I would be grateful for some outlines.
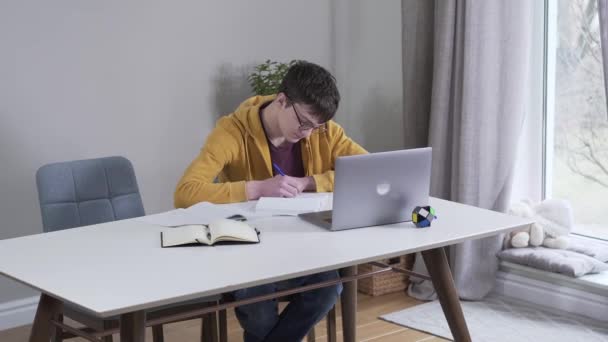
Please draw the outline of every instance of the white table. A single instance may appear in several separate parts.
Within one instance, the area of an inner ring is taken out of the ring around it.
[[[49,319],[61,311],[62,303],[71,303],[102,318],[121,314],[121,341],[144,341],[145,310],[169,304],[329,270],[348,269],[352,271],[357,264],[421,251],[456,340],[468,340],[468,332],[442,247],[468,240],[489,236],[530,225],[529,220],[434,198],[430,201],[439,217],[430,228],[417,229],[410,223],[405,223],[335,232],[331,232],[305,222],[296,217],[257,218],[251,223],[261,230],[261,243],[253,245],[230,245],[211,247],[160,248],[159,232],[165,228],[131,220],[127,220],[0,241],[0,273],[42,292],[30,341],[48,341],[51,328]],[[354,320],[356,310],[353,304],[345,313],[345,341],[355,341]],[[343,303],[356,303],[356,282],[345,283]]]

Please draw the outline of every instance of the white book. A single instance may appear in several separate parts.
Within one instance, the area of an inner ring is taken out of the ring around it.
[[[219,219],[207,225],[186,225],[166,230],[161,233],[161,247],[169,247],[196,244],[213,245],[219,242],[248,243],[260,243],[259,232],[255,228],[244,222],[226,219]]]

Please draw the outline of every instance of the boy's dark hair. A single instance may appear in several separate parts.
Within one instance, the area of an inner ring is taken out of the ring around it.
[[[285,94],[290,102],[301,103],[312,107],[313,114],[322,122],[326,122],[333,118],[338,108],[340,97],[335,78],[324,68],[316,64],[304,61],[298,61],[290,67],[283,79],[278,91]]]

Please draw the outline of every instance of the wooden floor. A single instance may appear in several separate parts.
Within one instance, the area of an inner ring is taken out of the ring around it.
[[[391,342],[395,341],[404,342],[413,342],[417,341],[436,342],[445,340],[434,336],[383,321],[378,319],[380,315],[413,306],[421,303],[400,292],[377,297],[372,297],[359,294],[357,322],[357,341]],[[200,320],[191,320],[183,322],[165,325],[165,342],[200,342]],[[24,326],[0,332],[0,342],[26,342],[29,335],[30,326]],[[228,315],[229,342],[242,342],[242,331],[232,310]],[[326,341],[325,320],[316,325],[316,341]],[[339,332],[337,341],[342,341],[341,326],[341,320],[337,319]],[[152,341],[150,328],[148,329],[146,341]],[[87,342],[81,338],[68,341]],[[113,341],[119,341],[119,337],[115,336]],[[338,306],[338,319],[340,314]]]

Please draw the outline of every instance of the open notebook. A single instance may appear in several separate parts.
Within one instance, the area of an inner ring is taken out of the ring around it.
[[[186,225],[166,230],[161,233],[161,247],[169,247],[196,244],[213,245],[219,242],[246,243],[259,243],[260,241],[257,229],[244,222],[227,219],[219,219],[207,225]]]

